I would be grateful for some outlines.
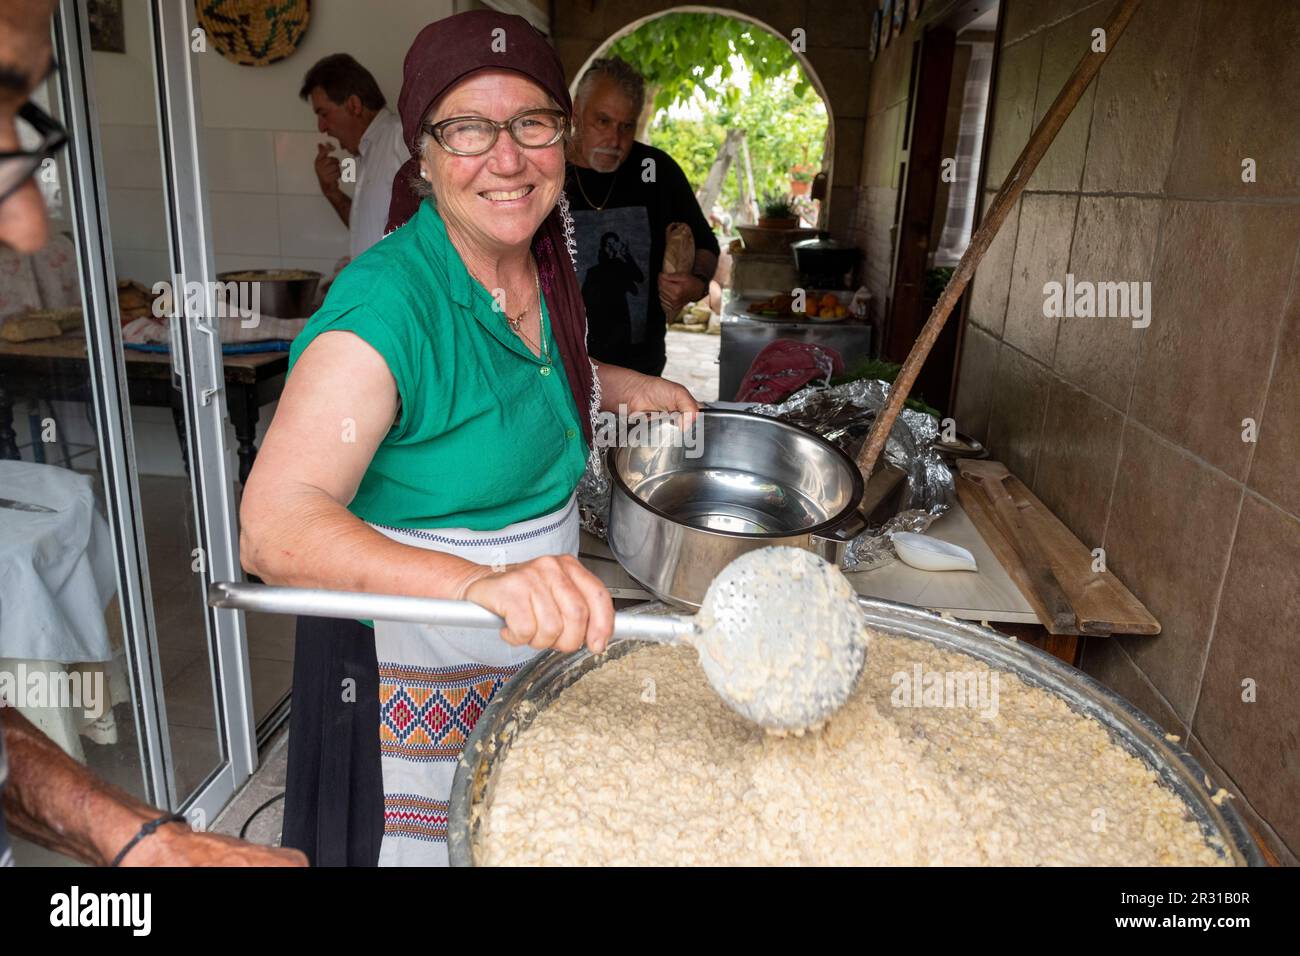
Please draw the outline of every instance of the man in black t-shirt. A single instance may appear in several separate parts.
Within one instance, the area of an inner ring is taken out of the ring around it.
[[[666,309],[674,316],[684,305],[705,297],[718,262],[719,246],[682,170],[670,156],[633,138],[644,100],[644,81],[625,61],[616,58],[596,60],[580,80],[574,105],[574,130],[569,146],[566,188],[577,232],[579,278],[588,313],[588,347],[593,358],[658,376],[665,365]],[[689,272],[663,273],[666,227],[678,222],[688,225],[694,237],[696,254]]]

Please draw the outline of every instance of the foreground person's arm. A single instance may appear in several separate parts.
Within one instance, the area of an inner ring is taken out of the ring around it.
[[[684,427],[690,427],[699,410],[699,405],[684,386],[660,377],[646,375],[623,367],[597,362],[596,367],[601,387],[601,411],[619,412],[621,408],[629,412],[665,412],[682,414]]]
[[[0,707],[0,726],[11,772],[4,790],[4,812],[9,831],[39,845],[90,865],[107,865],[139,832],[143,824],[163,816],[163,812],[96,778],[11,707]],[[123,858],[122,866],[306,866],[306,858],[296,850],[260,846],[218,834],[192,830],[179,823],[166,824],[138,842]]]
[[[595,651],[602,650],[614,626],[612,602],[604,586],[571,555],[540,558],[499,571],[448,554],[402,545],[379,533],[347,510],[377,449],[398,414],[398,396],[395,382],[381,355],[352,332],[334,331],[321,334],[303,353],[290,376],[244,492],[241,508],[241,562],[246,570],[273,584],[475,601],[507,619],[501,636],[510,643],[572,651],[586,643]]]

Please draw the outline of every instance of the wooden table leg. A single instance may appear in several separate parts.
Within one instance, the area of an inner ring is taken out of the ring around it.
[[[245,484],[255,461],[257,450],[255,443],[257,424],[259,420],[259,407],[256,385],[247,385],[240,387],[229,387],[227,391],[228,409],[233,423],[238,444],[237,452],[239,459],[239,479],[241,485]]]
[[[188,439],[181,394],[173,390],[170,397],[170,407],[182,459],[183,467],[186,475],[190,476],[190,464],[188,446]]]
[[[13,409],[14,397],[0,382],[0,459],[18,460],[20,456],[16,441],[17,435],[13,428]]]

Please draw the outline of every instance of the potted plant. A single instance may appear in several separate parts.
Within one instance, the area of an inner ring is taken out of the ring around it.
[[[793,229],[798,227],[799,221],[790,197],[774,195],[764,196],[762,208],[762,214],[759,218],[758,225],[763,228],[772,229]]]
[[[812,166],[805,164],[797,164],[789,169],[791,194],[796,197],[805,195],[809,192],[814,176],[814,171]]]

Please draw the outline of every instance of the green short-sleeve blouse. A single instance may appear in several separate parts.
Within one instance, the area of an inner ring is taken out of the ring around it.
[[[510,329],[487,291],[469,276],[434,206],[426,200],[412,220],[358,257],[335,280],[324,303],[293,342],[289,370],[317,336],[326,331],[349,330],[381,354],[395,380],[401,403],[399,418],[377,449],[348,510],[370,523],[402,528],[459,527],[491,531],[556,510],[568,500],[585,468],[587,449],[576,407],[543,303],[543,324],[551,363],[534,356]]]

